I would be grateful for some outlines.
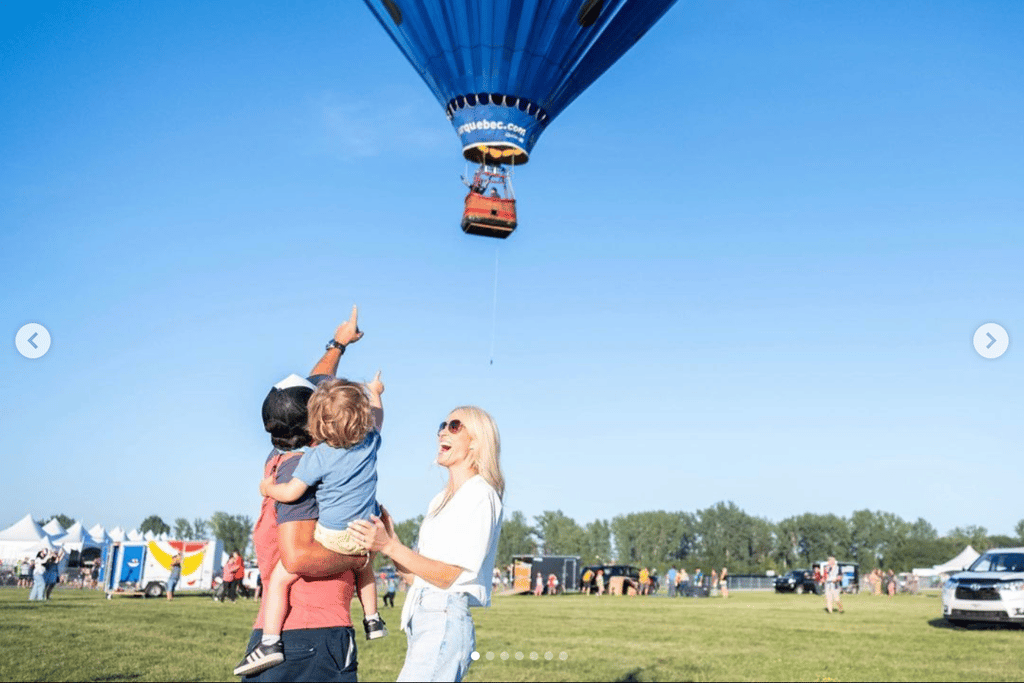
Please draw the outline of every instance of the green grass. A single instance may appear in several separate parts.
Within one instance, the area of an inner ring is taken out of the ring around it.
[[[480,659],[471,666],[468,680],[546,681],[597,680],[653,681],[664,680],[987,680],[1024,680],[1024,631],[1006,628],[949,628],[942,619],[938,595],[879,597],[864,595],[846,597],[846,614],[825,614],[821,597],[734,592],[728,600],[566,596],[562,597],[496,596],[490,610],[474,610]],[[235,680],[229,670],[241,657],[258,606],[250,601],[219,605],[206,597],[181,595],[172,602],[121,597],[108,601],[95,591],[57,590],[49,603],[28,603],[26,589],[2,589],[0,597],[0,680],[133,680]],[[399,611],[383,610],[393,635],[372,643],[358,642],[361,680],[394,680],[404,659],[405,638],[397,629]],[[362,619],[357,602],[353,603],[353,620]]]

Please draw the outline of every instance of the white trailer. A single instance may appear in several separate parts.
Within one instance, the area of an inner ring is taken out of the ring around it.
[[[108,598],[116,594],[144,595],[148,597],[159,597],[166,592],[173,556],[183,550],[184,557],[181,566],[181,577],[174,592],[212,591],[214,578],[221,575],[223,546],[221,540],[183,541],[178,540],[158,541],[116,541],[105,548],[102,557],[101,580]]]

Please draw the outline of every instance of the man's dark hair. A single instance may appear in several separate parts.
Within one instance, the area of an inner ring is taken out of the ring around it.
[[[265,429],[271,436],[271,441],[275,448],[284,451],[291,451],[311,444],[311,439],[307,429],[308,413],[307,404],[314,391],[307,387],[297,386],[284,389],[272,388],[262,404],[262,416]]]

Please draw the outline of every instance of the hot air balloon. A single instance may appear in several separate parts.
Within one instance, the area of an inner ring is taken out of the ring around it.
[[[559,114],[647,32],[674,4],[676,0],[363,0],[433,92],[461,140],[464,158],[480,165],[469,185],[461,227],[466,233],[504,238],[517,226],[515,199],[508,168],[526,163],[541,133]]]

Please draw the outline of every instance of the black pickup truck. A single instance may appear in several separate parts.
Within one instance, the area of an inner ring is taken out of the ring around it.
[[[812,572],[806,569],[795,569],[782,576],[776,577],[774,585],[776,592],[794,592],[798,594],[809,593],[818,593],[818,585],[815,581]]]

